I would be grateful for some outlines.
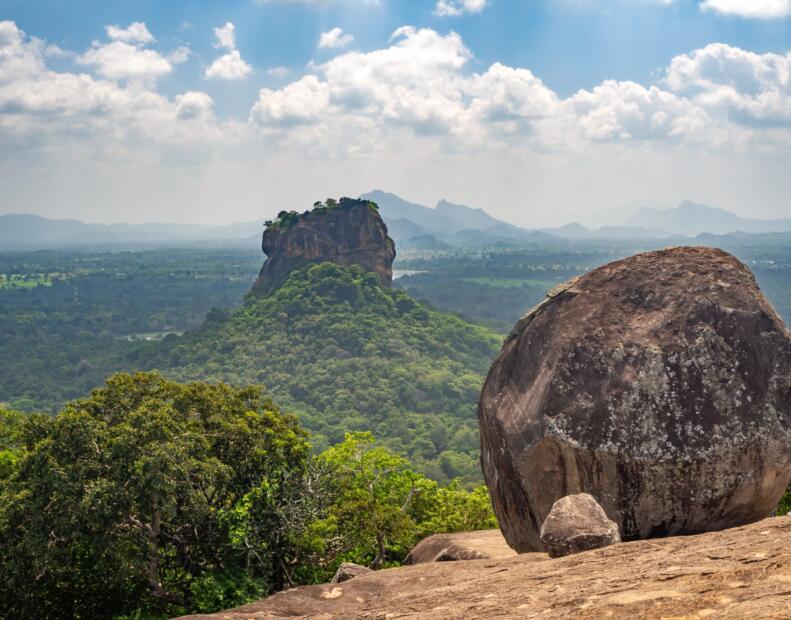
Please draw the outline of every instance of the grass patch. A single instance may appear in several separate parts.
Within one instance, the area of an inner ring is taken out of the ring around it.
[[[52,286],[52,278],[45,274],[0,274],[0,290],[5,289],[12,289],[33,288],[39,286]]]

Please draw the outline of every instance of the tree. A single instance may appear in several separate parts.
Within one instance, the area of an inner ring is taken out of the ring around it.
[[[54,420],[34,416],[25,426],[27,449],[11,479],[4,485],[0,517],[0,606],[10,618],[103,618],[138,610],[148,613],[174,613],[201,608],[200,596],[228,605],[240,602],[215,591],[241,592],[252,589],[259,596],[282,581],[281,548],[236,544],[226,516],[253,494],[275,489],[261,503],[274,502],[292,480],[302,480],[309,452],[304,433],[292,417],[283,415],[256,387],[237,389],[222,385],[172,383],[155,373],[117,374],[88,397],[70,403]]]
[[[377,568],[383,565],[387,558],[387,548],[389,544],[403,552],[413,541],[417,527],[411,513],[416,502],[429,481],[410,469],[407,460],[376,444],[373,436],[370,432],[348,433],[343,442],[325,451],[320,457],[320,461],[326,465],[331,477],[335,496],[331,514],[340,531],[346,535],[347,548],[362,557],[374,556],[370,561],[370,568]]]

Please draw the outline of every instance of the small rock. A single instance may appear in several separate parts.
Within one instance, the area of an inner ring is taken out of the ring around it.
[[[583,493],[563,497],[555,502],[541,529],[540,538],[551,558],[556,558],[621,542],[617,524],[608,518],[605,512],[595,499],[587,493]]]
[[[373,572],[372,569],[353,563],[341,563],[330,583],[341,583],[368,573]]]

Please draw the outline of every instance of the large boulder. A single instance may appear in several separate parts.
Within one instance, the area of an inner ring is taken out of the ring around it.
[[[555,502],[548,516],[542,525],[540,534],[542,542],[550,557],[555,558],[607,546],[621,542],[617,524],[609,519],[604,511],[592,496],[586,493],[565,496]]]
[[[618,525],[623,540],[717,530],[758,520],[771,513],[791,478],[791,335],[759,290],[751,272],[733,256],[716,249],[686,247],[646,253],[605,265],[550,292],[548,298],[519,321],[490,370],[480,398],[478,412],[481,432],[482,466],[505,539],[518,552],[541,549],[540,528],[555,501],[569,494],[590,492]]]

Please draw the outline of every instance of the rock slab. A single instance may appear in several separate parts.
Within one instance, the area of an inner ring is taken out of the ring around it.
[[[340,565],[330,583],[341,583],[368,573],[372,573],[374,571],[367,567],[353,563],[344,562]]]
[[[310,210],[300,215],[294,214],[294,220],[285,225],[269,225],[262,236],[262,250],[268,256],[251,291],[255,295],[265,295],[280,286],[291,271],[311,263],[330,262],[343,266],[358,265],[369,271],[377,273],[383,285],[388,286],[392,283],[392,264],[396,254],[394,241],[389,237],[386,225],[370,201],[341,198],[336,207]]]
[[[500,560],[478,560],[422,564],[385,570],[346,583],[303,586],[284,591],[261,601],[212,615],[190,616],[190,620],[258,620],[309,619],[314,620],[447,619],[481,620],[515,618],[654,620],[659,618],[737,620],[748,618],[787,620],[791,615],[791,550],[788,544],[791,534],[791,517],[777,517],[736,529],[698,535],[631,542],[599,549],[580,555],[551,559],[544,553],[523,554]]]
[[[684,247],[640,254],[601,267],[550,292],[546,300],[523,316],[507,339],[486,380],[478,406],[482,449],[482,467],[504,537],[519,552],[541,549],[540,528],[555,501],[569,494],[590,493],[617,524],[624,541],[717,530],[752,522],[771,514],[791,477],[791,335],[759,289],[749,269],[725,251],[700,247]]]
[[[592,496],[586,493],[563,497],[555,502],[541,529],[541,541],[550,557],[555,558],[604,547],[621,542],[617,524],[609,519],[604,511]]]

